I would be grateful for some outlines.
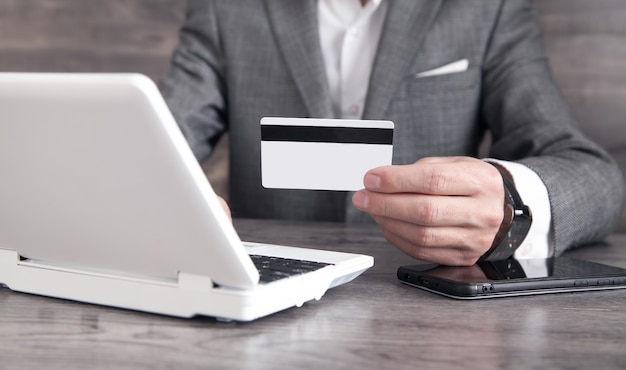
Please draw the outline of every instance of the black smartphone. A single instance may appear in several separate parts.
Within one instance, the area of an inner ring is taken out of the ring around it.
[[[400,266],[397,271],[397,276],[403,283],[452,298],[463,299],[475,299],[578,291],[620,289],[626,288],[626,269],[567,257],[555,257],[557,258],[520,260],[512,259],[497,261],[482,261],[472,266],[463,267],[434,265],[422,265]]]

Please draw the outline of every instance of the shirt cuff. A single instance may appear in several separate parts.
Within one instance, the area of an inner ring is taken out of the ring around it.
[[[527,167],[519,163],[499,160],[489,158],[484,161],[498,164],[506,169],[512,176],[517,190],[525,205],[529,206],[532,216],[532,223],[528,233],[524,241],[518,248],[514,254],[515,259],[546,258],[550,257],[551,253],[550,243],[552,239],[550,234],[551,230],[551,209],[547,189],[542,181],[536,173]]]

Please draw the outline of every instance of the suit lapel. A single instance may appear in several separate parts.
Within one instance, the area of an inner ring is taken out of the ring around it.
[[[381,119],[384,115],[392,98],[415,56],[424,37],[433,22],[443,0],[390,0],[389,6],[370,80],[364,115],[364,119]]]
[[[325,68],[320,47],[317,18],[317,1],[287,0],[266,0],[265,2],[276,41],[292,75],[299,91],[309,111],[310,117],[325,118],[333,117],[329,89],[327,84]]]

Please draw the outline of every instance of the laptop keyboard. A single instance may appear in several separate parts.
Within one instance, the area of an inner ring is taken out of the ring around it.
[[[285,278],[310,272],[320,269],[331,264],[311,261],[284,258],[261,255],[250,255],[251,258],[260,274],[260,283],[267,283]]]

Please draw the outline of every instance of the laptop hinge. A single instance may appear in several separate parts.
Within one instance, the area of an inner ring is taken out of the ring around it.
[[[0,287],[7,287],[14,277],[16,268],[20,257],[16,251],[4,249],[0,249]]]
[[[20,258],[17,252],[16,251],[3,249],[0,248],[0,264],[7,264],[16,265]]]
[[[215,285],[209,276],[179,272],[178,275],[178,285],[180,289],[198,291],[211,291]]]

